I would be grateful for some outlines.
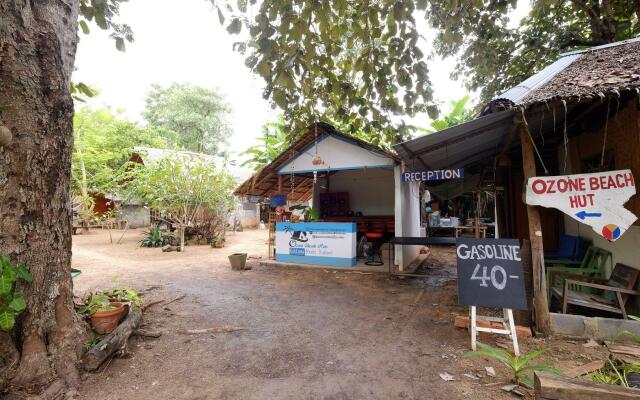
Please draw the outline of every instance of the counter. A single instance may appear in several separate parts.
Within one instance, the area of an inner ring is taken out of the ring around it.
[[[356,265],[356,223],[315,222],[277,222],[276,227],[276,237],[275,241],[276,255],[276,261],[317,265],[352,267]]]

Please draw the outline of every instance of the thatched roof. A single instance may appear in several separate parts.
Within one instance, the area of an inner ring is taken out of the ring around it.
[[[559,100],[564,100],[568,102],[583,102],[612,95],[618,95],[623,91],[640,90],[640,38],[614,43],[609,45],[601,46],[578,52],[564,54],[561,58],[573,58],[567,65],[560,69],[539,87],[531,91],[523,98],[515,103],[522,105],[528,105]]]
[[[343,138],[359,146],[385,155],[394,160],[399,161],[397,155],[348,134],[341,132],[329,124],[325,123],[317,123],[308,127],[306,133],[302,136],[270,163],[260,169],[251,177],[244,182],[235,190],[235,194],[241,196],[267,196],[278,191],[278,172],[283,166],[324,135],[331,135]],[[298,202],[306,201],[311,198],[313,190],[313,178],[312,174],[281,175],[283,191],[287,193],[289,201]],[[292,178],[294,185],[294,192],[290,193]]]

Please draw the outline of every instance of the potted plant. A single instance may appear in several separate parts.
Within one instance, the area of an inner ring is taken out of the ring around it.
[[[85,306],[82,307],[77,311],[82,314],[88,314],[92,325],[95,331],[100,334],[111,333],[118,325],[118,324],[126,312],[126,304],[118,301],[112,301],[110,297],[107,294],[98,292],[91,295],[85,300]]]
[[[302,211],[303,215],[304,222],[315,222],[319,220],[319,211],[307,205],[302,205],[298,204],[300,205],[294,205],[290,207],[290,210],[295,211],[293,210],[298,210]]]

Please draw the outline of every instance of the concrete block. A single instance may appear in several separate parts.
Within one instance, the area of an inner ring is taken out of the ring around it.
[[[627,330],[640,335],[640,321],[607,318],[595,317],[587,317],[578,315],[551,313],[551,325],[553,333],[556,334],[577,337],[586,339],[605,340],[613,340],[618,339],[623,331]]]

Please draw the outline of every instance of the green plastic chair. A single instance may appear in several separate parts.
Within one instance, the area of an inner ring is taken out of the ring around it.
[[[592,245],[588,248],[582,261],[570,260],[545,260],[547,285],[549,300],[551,297],[552,284],[555,283],[556,287],[562,288],[564,284],[564,279],[557,279],[555,282],[551,279],[555,272],[561,272],[606,279],[606,267],[607,261],[613,270],[613,268],[611,252]],[[570,287],[571,290],[579,290],[578,286],[574,288]]]

